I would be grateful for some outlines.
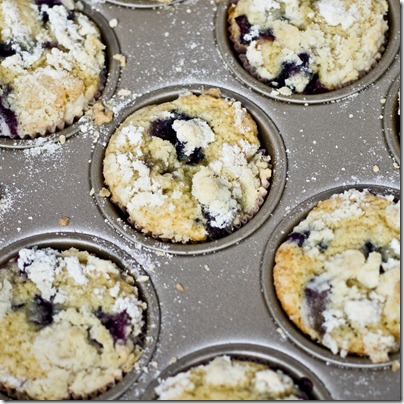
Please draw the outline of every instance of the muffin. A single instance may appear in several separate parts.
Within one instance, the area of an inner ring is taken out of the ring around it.
[[[228,14],[230,37],[244,66],[252,75],[285,95],[296,93],[311,94],[322,93],[340,88],[358,79],[369,71],[381,57],[388,27],[387,17],[388,7],[387,0],[371,0],[367,1],[357,0],[235,0],[229,9]]]
[[[215,92],[198,95],[187,93],[173,101],[141,108],[124,121],[111,138],[106,149],[103,168],[105,183],[109,188],[112,202],[120,206],[136,229],[160,239],[184,243],[211,240],[227,235],[247,222],[258,210],[264,200],[271,176],[270,157],[260,147],[257,125],[247,111],[236,101],[217,97]]]
[[[262,364],[249,361],[232,359],[228,356],[221,356],[214,359],[207,364],[198,366],[162,381],[155,389],[159,400],[285,400],[308,399],[307,395],[301,391],[291,378],[280,370],[273,370]]]
[[[44,1],[24,0],[0,0],[0,135],[13,138],[33,138],[51,133],[73,123],[100,94],[105,80],[105,46],[101,41],[101,36],[96,26],[83,14],[76,10],[73,0],[48,0]]]
[[[341,193],[319,203],[293,231],[275,253],[274,282],[277,295],[287,315],[299,329],[316,341],[342,357],[349,354],[367,357],[374,363],[387,361],[389,353],[398,351],[400,340],[400,202],[394,202],[393,198],[375,195],[367,191],[360,192],[354,189]]]
[[[135,366],[141,355],[146,304],[140,299],[132,278],[122,279],[120,269],[110,261],[99,258],[85,251],[79,251],[73,248],[60,252],[50,248],[41,249],[31,248],[20,250],[17,258],[11,260],[0,269],[0,324],[2,339],[0,346],[0,388],[13,398],[42,400],[87,399],[107,390]]]

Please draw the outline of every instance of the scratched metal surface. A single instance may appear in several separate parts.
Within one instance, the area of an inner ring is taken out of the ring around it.
[[[160,327],[152,359],[141,369],[140,377],[127,378],[113,395],[108,393],[101,398],[139,399],[144,397],[148,386],[177,359],[180,364],[188,357],[205,349],[223,351],[223,345],[254,353],[267,350],[288,356],[287,366],[306,369],[308,376],[313,375],[333,399],[362,400],[400,399],[400,372],[392,372],[390,363],[375,367],[351,357],[345,362],[329,360],[301,347],[290,335],[280,332],[282,321],[274,318],[266,303],[263,281],[270,265],[266,248],[277,227],[287,228],[297,206],[323,192],[352,186],[399,190],[401,173],[397,166],[400,150],[391,150],[391,143],[384,134],[384,109],[391,102],[382,103],[400,72],[399,56],[394,56],[399,46],[398,25],[392,36],[393,57],[388,63],[384,62],[379,76],[359,91],[341,92],[347,96],[327,103],[323,101],[290,103],[275,99],[245,84],[232,67],[221,35],[223,8],[208,0],[186,0],[164,8],[132,8],[110,3],[98,3],[91,6],[108,21],[117,19],[118,25],[114,29],[121,51],[127,57],[127,66],[122,68],[119,83],[110,104],[116,113],[113,122],[95,133],[84,117],[63,146],[57,140],[27,142],[32,147],[24,149],[8,145],[0,148],[0,187],[7,202],[0,215],[0,261],[14,244],[29,239],[39,243],[61,238],[63,243],[70,239],[80,246],[80,240],[89,240],[107,253],[110,245],[116,246],[113,256],[123,251],[141,264],[150,279],[157,298],[150,301],[160,310]],[[167,93],[180,87],[219,87],[248,101],[252,110],[269,118],[281,151],[276,155],[275,163],[287,176],[284,188],[281,178],[273,191],[280,201],[269,209],[271,192],[264,206],[267,213],[238,231],[227,241],[182,247],[147,240],[108,216],[108,202],[98,196],[102,183],[98,173],[105,144],[111,132],[128,113],[142,103],[163,99],[166,87]],[[61,227],[58,220],[63,217],[70,217],[69,226]],[[392,0],[393,8],[399,11],[398,1]],[[184,287],[182,292],[175,287],[179,283]]]

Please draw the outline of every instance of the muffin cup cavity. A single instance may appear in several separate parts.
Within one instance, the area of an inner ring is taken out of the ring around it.
[[[116,399],[135,383],[142,374],[142,370],[150,361],[154,353],[158,339],[160,327],[160,312],[158,299],[152,283],[143,268],[127,253],[108,241],[98,237],[83,234],[77,235],[70,233],[56,233],[33,236],[26,238],[5,247],[0,257],[0,266],[4,265],[10,260],[17,256],[19,251],[24,248],[50,248],[61,251],[73,247],[81,251],[86,251],[102,259],[112,261],[122,272],[123,280],[133,277],[141,300],[147,304],[144,319],[145,324],[140,343],[141,349],[141,354],[139,359],[131,370],[122,377],[117,377],[114,383],[104,386],[92,394],[88,399],[107,400],[112,400]],[[13,391],[5,391],[3,387],[3,393],[0,393],[0,399],[6,400],[12,398],[27,399],[27,397]],[[139,276],[143,278],[138,281]],[[79,397],[70,397],[74,399]]]
[[[115,5],[125,6],[133,8],[146,9],[166,7],[174,5],[182,2],[185,0],[106,0],[110,3],[117,4]]]
[[[127,219],[120,209],[113,204],[110,200],[99,195],[100,190],[104,187],[103,166],[103,161],[105,153],[105,146],[109,139],[102,139],[95,147],[90,170],[91,187],[94,188],[96,202],[101,212],[115,230],[124,235],[129,241],[136,242],[153,249],[181,255],[191,255],[212,252],[228,247],[248,236],[261,226],[265,222],[276,207],[282,195],[286,179],[287,160],[283,142],[275,126],[262,110],[246,98],[225,89],[220,89],[223,97],[230,98],[240,101],[242,105],[250,114],[257,124],[261,146],[271,157],[272,174],[268,191],[263,188],[258,202],[263,203],[261,207],[257,206],[246,218],[247,223],[240,223],[241,228],[233,230],[231,234],[214,241],[208,241],[197,244],[175,244],[171,242],[159,241],[139,232],[129,225]],[[189,87],[178,86],[154,92],[141,97],[131,106],[122,112],[121,117],[115,121],[121,123],[136,110],[152,104],[159,104],[174,100],[186,91],[190,91],[195,94],[200,94],[209,89],[201,85]],[[109,136],[113,135],[119,124],[110,125]],[[254,215],[255,209],[259,211]]]
[[[278,249],[291,233],[296,225],[306,218],[309,213],[318,203],[327,199],[333,195],[342,193],[351,189],[355,189],[359,191],[367,190],[372,194],[386,196],[392,195],[396,201],[400,199],[400,193],[398,189],[377,185],[370,185],[363,184],[359,185],[351,185],[343,186],[325,191],[310,198],[296,207],[293,211],[278,224],[270,237],[264,252],[261,268],[261,287],[267,307],[271,315],[290,339],[300,348],[307,352],[311,355],[331,364],[349,368],[361,368],[382,369],[390,365],[400,357],[400,352],[390,353],[388,362],[374,363],[368,358],[352,355],[348,355],[343,358],[338,354],[334,354],[327,348],[314,341],[295,326],[283,309],[281,304],[277,297],[274,284],[273,270],[275,265],[275,256]],[[295,241],[300,245],[298,240]]]
[[[102,41],[105,46],[105,68],[101,75],[101,82],[97,93],[94,102],[99,100],[106,101],[110,99],[113,95],[117,86],[120,75],[120,62],[112,57],[120,53],[120,46],[116,34],[109,24],[105,17],[83,2],[83,9],[77,10],[86,16],[96,25],[100,32]],[[24,149],[37,146],[39,142],[56,142],[62,134],[66,139],[76,134],[79,130],[80,123],[78,120],[87,112],[83,110],[83,114],[52,128],[42,135],[38,134],[33,138],[26,137],[23,139],[0,136],[0,147],[18,149]],[[90,104],[87,108],[91,108]]]
[[[319,378],[312,372],[302,364],[283,353],[272,348],[249,344],[237,343],[232,344],[218,345],[200,350],[178,359],[175,363],[169,366],[154,380],[150,383],[141,399],[144,400],[156,400],[158,396],[155,390],[159,383],[182,372],[186,372],[192,368],[201,365],[205,365],[217,357],[226,355],[232,359],[252,362],[265,365],[274,370],[280,370],[285,374],[292,378],[299,387],[304,384],[311,386],[306,390],[303,386],[302,391],[308,395],[310,400],[332,400],[330,394]],[[303,383],[308,379],[309,383]]]
[[[385,138],[390,151],[397,162],[399,163],[401,158],[400,145],[401,141],[400,124],[401,117],[398,114],[400,107],[399,95],[400,89],[400,76],[397,76],[391,85],[386,96],[386,100],[383,113],[383,126]]]
[[[400,47],[400,11],[399,4],[394,0],[388,0],[388,4],[389,8],[388,17],[389,28],[387,34],[386,43],[381,47],[382,57],[374,64],[369,72],[365,73],[357,80],[338,89],[319,94],[307,95],[301,94],[283,95],[266,84],[262,80],[248,62],[244,54],[246,50],[245,46],[238,44],[234,44],[229,33],[230,28],[228,22],[228,8],[235,1],[232,0],[219,3],[216,16],[215,27],[217,45],[223,61],[240,82],[258,92],[270,98],[280,101],[299,104],[315,104],[324,103],[340,99],[361,91],[374,82],[385,72],[395,59]]]

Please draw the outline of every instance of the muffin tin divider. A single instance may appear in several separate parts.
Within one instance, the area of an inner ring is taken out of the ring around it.
[[[400,399],[400,372],[393,372],[391,366],[381,369],[354,369],[326,362],[311,355],[299,347],[283,333],[268,311],[261,286],[261,263],[268,241],[281,221],[300,203],[324,191],[349,184],[367,184],[400,188],[400,172],[385,142],[382,123],[383,107],[381,102],[400,70],[400,61],[398,56],[375,82],[362,91],[332,103],[311,105],[279,102],[256,92],[238,80],[227,68],[217,47],[215,35],[216,4],[209,0],[187,0],[176,5],[155,9],[133,9],[108,3],[97,3],[92,6],[108,20],[118,20],[115,31],[122,54],[126,56],[127,66],[123,67],[117,89],[109,105],[117,115],[141,95],[173,86],[204,84],[221,87],[247,98],[267,114],[277,128],[285,146],[288,163],[286,186],[276,208],[262,225],[243,240],[217,252],[195,256],[176,256],[164,251],[153,251],[134,240],[128,240],[108,224],[98,208],[89,177],[94,147],[99,142],[105,142],[106,129],[99,128],[99,139],[86,121],[81,119],[79,130],[62,145],[56,140],[25,150],[0,148],[0,185],[10,190],[12,199],[8,209],[0,212],[0,251],[7,245],[30,236],[64,232],[80,237],[83,233],[104,239],[120,248],[140,262],[154,285],[161,313],[161,328],[158,343],[152,359],[138,380],[119,398],[123,400],[140,399],[150,383],[176,359],[180,359],[201,349],[228,343],[260,345],[285,353],[309,369],[321,380],[333,399],[358,400]],[[67,227],[58,223],[62,217],[70,218]],[[109,127],[118,123],[115,119]]]

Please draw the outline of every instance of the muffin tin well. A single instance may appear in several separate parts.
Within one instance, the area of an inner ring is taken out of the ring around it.
[[[133,369],[124,376],[122,380],[103,393],[96,397],[100,400],[112,400],[117,398],[124,393],[126,389],[133,385],[142,373],[144,368],[149,362],[153,354],[157,344],[160,327],[160,315],[158,299],[152,283],[144,270],[130,255],[111,243],[98,237],[82,234],[78,235],[66,233],[55,233],[32,236],[6,246],[2,249],[0,257],[0,267],[19,254],[17,252],[23,248],[30,248],[34,247],[43,248],[52,248],[58,250],[67,250],[72,247],[82,251],[87,251],[95,255],[100,258],[112,261],[121,269],[123,273],[134,276],[137,289],[140,297],[147,305],[145,321],[146,325],[141,357]],[[0,392],[0,400],[9,398]],[[135,280],[140,277],[143,277],[141,283]]]
[[[86,115],[70,127],[46,138],[30,141],[0,140],[0,198],[5,194],[7,209],[0,211],[0,264],[17,254],[18,249],[30,245],[49,246],[60,249],[72,246],[92,252],[150,279],[138,285],[149,306],[150,326],[142,363],[114,388],[97,398],[127,400],[154,398],[151,390],[158,378],[168,376],[221,354],[261,361],[278,366],[293,377],[309,377],[316,389],[316,398],[342,400],[400,400],[401,394],[398,366],[399,354],[393,355],[388,363],[375,365],[364,359],[350,357],[343,359],[325,351],[294,328],[281,309],[273,291],[272,270],[275,251],[291,229],[319,200],[352,187],[397,195],[401,180],[399,166],[387,141],[386,120],[390,115],[387,111],[396,96],[388,96],[392,83],[400,75],[399,40],[400,7],[397,0],[389,0],[390,38],[383,58],[370,73],[351,86],[313,98],[297,96],[274,98],[243,69],[234,55],[228,39],[226,10],[230,2],[211,0],[183,0],[164,6],[145,8],[144,4],[156,4],[155,0],[114,0],[108,1],[86,0],[85,13],[99,26],[107,46],[110,80],[102,97],[115,116],[112,122],[97,127]],[[118,209],[98,193],[105,187],[102,172],[102,162],[109,138],[126,117],[139,108],[155,103],[174,99],[185,89],[198,93],[208,88],[220,88],[224,95],[240,101],[259,125],[262,143],[272,157],[273,173],[269,192],[261,209],[251,221],[230,235],[216,241],[191,245],[177,245],[145,237],[129,225]],[[118,53],[126,57],[126,67],[111,57]],[[58,140],[60,133],[68,137],[63,145]]]
[[[388,68],[395,58],[400,46],[400,36],[398,32],[400,25],[400,18],[399,3],[395,0],[388,0],[389,8],[389,16],[388,14],[389,28],[387,42],[384,53],[378,63],[367,74],[356,81],[340,89],[321,94],[308,95],[294,94],[290,96],[286,96],[279,93],[275,93],[272,88],[261,82],[244,69],[233,48],[232,42],[229,36],[228,25],[228,17],[227,10],[232,1],[224,1],[219,4],[216,19],[216,39],[218,48],[225,63],[232,72],[241,82],[262,94],[271,98],[281,101],[302,104],[311,104],[329,102],[357,93],[376,81]]]
[[[257,345],[239,343],[214,346],[197,351],[179,359],[160,374],[158,378],[151,383],[142,397],[142,400],[155,400],[156,396],[155,389],[158,385],[160,380],[164,380],[174,376],[181,372],[185,372],[194,367],[207,364],[216,357],[226,355],[233,359],[249,361],[266,365],[273,370],[280,370],[292,378],[297,385],[302,384],[308,386],[312,385],[312,389],[308,389],[304,392],[309,396],[310,400],[331,400],[332,398],[319,377],[306,367],[291,357],[271,348]],[[308,380],[305,384],[305,379]]]
[[[103,101],[107,101],[113,96],[119,80],[120,74],[120,64],[118,60],[114,59],[114,55],[117,55],[121,53],[118,39],[114,31],[109,25],[108,21],[104,17],[104,16],[85,3],[83,3],[83,10],[79,11],[87,16],[100,30],[102,41],[106,46],[105,52],[106,70],[106,81],[99,98]],[[18,149],[31,148],[49,141],[56,141],[62,135],[68,138],[72,136],[78,132],[80,124],[76,122],[65,128],[47,136],[43,136],[36,139],[13,139],[0,136],[0,147],[7,148],[13,148]]]
[[[325,200],[335,194],[339,194],[350,189],[355,189],[362,191],[366,189],[373,194],[387,196],[392,194],[397,201],[400,197],[400,193],[398,189],[373,185],[360,184],[330,189],[310,198],[295,208],[276,228],[269,239],[268,243],[266,247],[261,268],[261,284],[266,304],[272,316],[289,338],[298,346],[312,355],[326,362],[346,367],[351,367],[360,369],[365,368],[379,369],[387,366],[391,366],[394,361],[399,359],[400,353],[394,353],[390,355],[390,361],[385,363],[373,363],[367,358],[363,358],[351,355],[344,358],[338,355],[333,354],[330,350],[311,340],[309,336],[302,333],[292,322],[282,308],[276,294],[273,279],[273,269],[275,261],[275,256],[278,249],[292,231],[294,227],[307,217],[308,213],[321,201]]]
[[[211,252],[220,250],[238,242],[248,236],[262,225],[268,218],[281,198],[286,181],[287,163],[286,152],[281,138],[275,125],[263,111],[248,99],[226,89],[221,89],[222,97],[231,98],[241,102],[242,106],[246,108],[258,125],[260,142],[271,157],[272,175],[268,194],[264,203],[258,212],[249,222],[239,229],[233,231],[233,233],[218,240],[195,244],[176,244],[168,242],[160,242],[144,235],[130,226],[120,209],[111,203],[109,199],[101,197],[99,192],[104,186],[104,181],[102,173],[102,164],[105,152],[105,145],[108,139],[96,145],[92,159],[91,174],[92,187],[94,188],[97,204],[102,213],[113,227],[132,241],[137,241],[146,247],[180,255],[191,255]],[[190,91],[196,94],[206,91],[210,87],[201,85],[169,88],[163,89],[140,98],[131,106],[124,111],[122,119],[119,119],[119,124],[135,111],[147,105],[159,104],[176,99],[183,91]],[[119,125],[115,120],[111,128],[111,135]]]

